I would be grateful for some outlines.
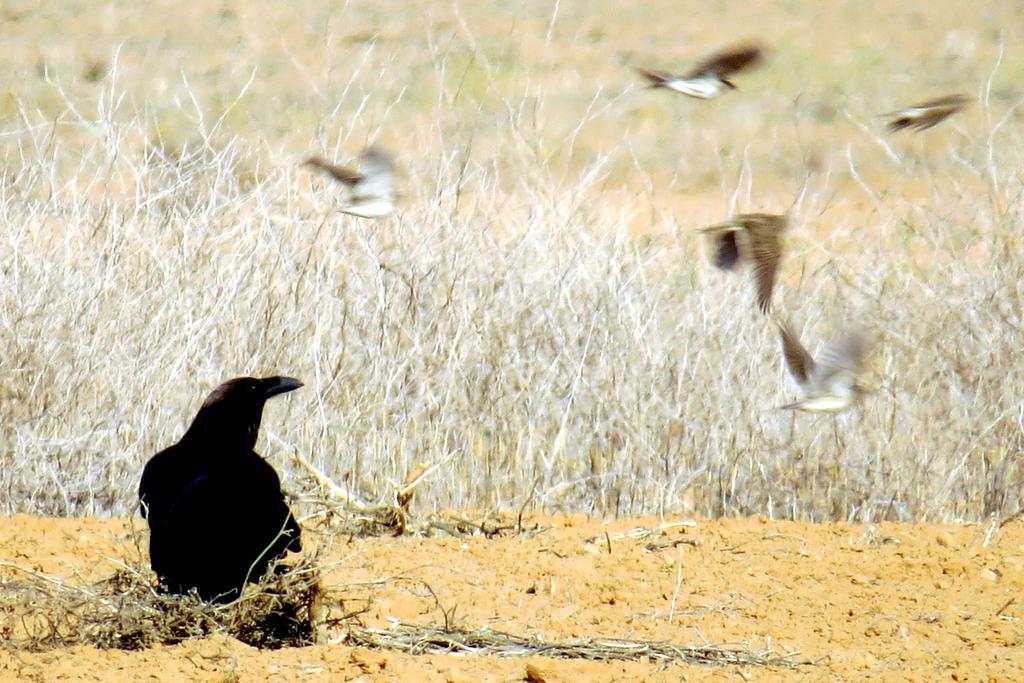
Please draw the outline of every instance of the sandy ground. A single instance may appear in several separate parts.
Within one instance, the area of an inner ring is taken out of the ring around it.
[[[530,536],[421,539],[404,537],[356,538],[307,534],[307,541],[329,545],[326,583],[337,588],[347,609],[369,599],[364,625],[386,628],[390,623],[443,624],[445,616],[463,628],[486,628],[555,640],[594,637],[664,640],[682,644],[715,643],[786,654],[803,663],[794,670],[627,662],[603,663],[546,659],[409,655],[330,644],[262,652],[229,638],[215,637],[137,652],[107,651],[84,647],[41,653],[0,649],[0,681],[131,680],[260,681],[627,681],[849,679],[991,681],[1024,681],[1024,521],[1014,521],[999,530],[977,525],[816,525],[755,519],[692,522],[647,535],[630,531],[660,527],[660,520],[648,518],[602,522],[579,516],[532,517],[539,530]],[[21,516],[0,521],[0,561],[74,582],[112,574],[117,558],[130,562],[139,557],[139,520],[45,519]],[[9,579],[18,573],[4,565],[0,578]]]

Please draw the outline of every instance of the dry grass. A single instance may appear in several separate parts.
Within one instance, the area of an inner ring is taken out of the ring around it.
[[[398,483],[419,463],[446,463],[419,487],[414,509],[573,509],[608,514],[667,512],[856,520],[977,519],[1021,508],[1024,373],[1018,360],[1024,333],[1021,93],[1008,74],[1021,73],[1018,43],[995,32],[1016,4],[992,3],[985,12],[935,7],[920,17],[919,44],[896,56],[850,38],[877,22],[871,6],[819,16],[809,3],[801,22],[825,22],[805,36],[798,24],[778,32],[773,61],[741,83],[743,90],[706,106],[640,91],[625,64],[686,62],[716,35],[727,41],[748,8],[692,17],[683,32],[694,50],[680,48],[675,24],[624,8],[599,16],[532,5],[492,12],[439,6],[418,14],[350,7],[304,14],[255,2],[230,10],[110,7],[108,15],[80,10],[61,25],[68,34],[99,36],[33,55],[33,42],[58,20],[45,14],[24,14],[8,82],[26,83],[6,99],[0,126],[0,487],[4,512],[121,515],[135,511],[138,474],[147,457],[177,439],[208,390],[236,374],[290,374],[308,386],[268,406],[260,448],[298,491],[297,453],[365,501],[392,503]],[[786,210],[801,186],[777,306],[797,320],[811,349],[849,317],[865,319],[878,339],[870,380],[876,389],[859,410],[836,420],[798,415],[790,441],[790,416],[773,409],[792,398],[773,330],[753,309],[748,281],[711,271],[690,229],[736,210]],[[350,158],[374,135],[399,153],[407,195],[400,216],[376,223],[336,215],[327,185],[294,166],[311,149]],[[923,135],[883,138],[874,114],[939,90],[965,90],[981,97],[971,111]],[[767,30],[787,20],[765,7],[747,19]]]
[[[319,571],[312,562],[306,562],[285,573],[268,575],[263,582],[248,587],[239,600],[226,605],[207,604],[193,596],[164,595],[154,590],[154,577],[147,567],[126,565],[109,578],[91,585],[79,586],[5,563],[3,568],[23,574],[21,579],[4,581],[0,597],[0,632],[7,648],[34,651],[79,645],[130,650],[144,649],[155,644],[173,644],[189,638],[226,634],[255,647],[275,649],[313,644],[318,631],[327,628],[319,583]]]
[[[704,645],[681,645],[664,642],[621,639],[580,639],[568,642],[547,642],[538,638],[529,638],[491,630],[475,630],[400,625],[389,630],[352,628],[342,642],[347,645],[417,654],[447,654],[497,656],[540,656],[558,659],[583,659],[593,661],[626,660],[656,662],[660,664],[680,663],[724,666],[728,665],[791,668],[812,663],[796,660],[796,653],[784,655],[769,651],[756,652],[748,649],[710,644]]]

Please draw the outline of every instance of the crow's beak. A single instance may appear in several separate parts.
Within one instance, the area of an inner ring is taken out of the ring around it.
[[[302,382],[293,378],[276,376],[262,379],[261,381],[264,389],[266,399],[284,393],[290,392],[303,386]]]

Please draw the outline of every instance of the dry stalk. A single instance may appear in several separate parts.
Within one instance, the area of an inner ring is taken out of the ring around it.
[[[338,641],[347,645],[415,654],[451,654],[506,657],[541,656],[559,659],[582,659],[596,661],[632,660],[711,665],[728,665],[791,668],[813,663],[795,659],[799,653],[780,654],[720,645],[680,645],[668,642],[621,639],[584,639],[562,642],[548,642],[536,637],[528,637],[490,630],[441,629],[431,626],[415,626],[402,624],[390,630],[351,628]]]

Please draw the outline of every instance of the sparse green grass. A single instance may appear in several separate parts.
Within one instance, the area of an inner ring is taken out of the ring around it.
[[[269,404],[259,448],[279,468],[292,492],[305,485],[288,452],[298,450],[336,481],[369,498],[386,497],[416,463],[454,457],[418,489],[415,505],[424,508],[576,509],[618,514],[654,511],[855,520],[979,518],[1020,508],[1022,429],[1022,122],[1014,77],[1024,64],[1013,35],[999,33],[1016,4],[992,3],[981,9],[942,8],[881,23],[892,7],[795,5],[789,14],[738,4],[672,21],[672,6],[590,9],[509,3],[496,10],[436,4],[414,14],[396,4],[330,7],[247,2],[223,8],[83,4],[23,14],[1,74],[13,86],[0,111],[0,489],[5,513],[128,514],[135,509],[137,478],[147,457],[177,439],[208,390],[233,375],[285,373],[305,380],[307,388]],[[801,324],[811,350],[851,316],[869,323],[878,341],[869,380],[877,389],[857,411],[836,419],[798,415],[790,443],[790,416],[773,409],[793,396],[770,324],[753,310],[749,281],[711,271],[690,229],[738,210],[784,211],[807,176],[806,190],[797,206],[776,306]],[[400,216],[376,224],[336,215],[328,186],[295,166],[314,148],[349,159],[373,136],[398,153],[406,195]],[[681,66],[720,43],[765,30],[775,52],[765,69],[742,76],[741,91],[705,104],[641,90],[626,65]],[[974,109],[925,134],[882,137],[875,113],[949,90],[982,95]],[[39,42],[59,25],[68,40]]]

